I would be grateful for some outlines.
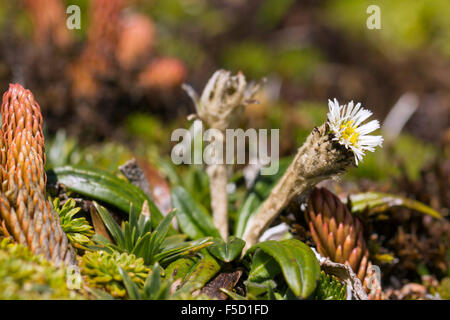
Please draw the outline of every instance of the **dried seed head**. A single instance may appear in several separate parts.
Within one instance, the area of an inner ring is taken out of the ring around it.
[[[191,87],[184,85],[183,87],[192,98],[196,107],[198,117],[207,124],[210,128],[214,128],[223,131],[228,128],[233,128],[242,111],[242,107],[251,102],[259,88],[259,84],[247,84],[245,77],[240,71],[236,76],[231,76],[231,72],[223,70],[219,70],[215,72],[206,85],[200,98],[198,98],[196,93]]]
[[[42,254],[48,259],[58,264],[62,262],[69,264],[74,264],[74,255],[66,236],[62,230],[59,222],[59,218],[52,205],[45,197],[46,176],[44,168],[45,162],[44,138],[42,130],[42,117],[39,106],[30,91],[25,89],[19,84],[11,84],[9,90],[4,94],[1,109],[2,114],[1,145],[1,162],[0,167],[2,182],[0,200],[0,216],[2,220],[2,224],[9,234],[18,242],[27,245],[36,254]]]

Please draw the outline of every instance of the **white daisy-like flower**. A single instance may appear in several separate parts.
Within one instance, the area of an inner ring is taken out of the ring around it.
[[[361,107],[361,102],[354,105],[353,100],[346,105],[340,105],[335,97],[334,101],[329,100],[328,124],[330,129],[334,136],[333,140],[337,141],[348,149],[352,150],[355,156],[356,165],[358,165],[358,161],[362,161],[365,151],[374,152],[376,146],[382,146],[383,139],[382,136],[367,135],[380,127],[378,120],[372,120],[364,124],[362,123],[372,115],[372,112]]]

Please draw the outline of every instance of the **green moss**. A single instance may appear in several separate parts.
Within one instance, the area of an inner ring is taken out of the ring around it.
[[[445,277],[447,278],[442,279],[438,288],[438,292],[443,300],[450,300],[450,277]]]
[[[40,255],[35,255],[26,247],[22,245],[11,243],[9,239],[5,238],[0,240],[0,299],[74,299],[82,297],[67,287],[66,277],[67,269],[63,268],[57,268]]]

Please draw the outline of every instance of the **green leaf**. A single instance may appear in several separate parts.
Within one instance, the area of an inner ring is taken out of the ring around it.
[[[247,296],[259,297],[257,298],[260,299],[274,299],[271,297],[273,294],[274,290],[277,286],[277,283],[273,280],[266,280],[262,282],[253,282],[249,280],[248,279],[245,283],[247,291]]]
[[[235,235],[238,237],[243,237],[245,230],[245,229],[250,218],[257,210],[258,205],[260,205],[260,201],[258,197],[255,193],[251,193],[245,200],[238,213],[237,223],[236,224],[235,231]]]
[[[53,183],[58,182],[65,185],[70,190],[85,196],[89,198],[101,201],[116,207],[128,214],[133,210],[141,211],[144,201],[148,201],[149,208],[151,213],[152,226],[155,228],[164,217],[157,207],[142,190],[127,181],[123,180],[112,174],[102,170],[94,169],[90,169],[82,167],[64,166],[48,171],[48,179]]]
[[[220,288],[220,290],[230,297],[233,300],[249,300],[248,298],[240,295],[230,290],[224,289],[226,288]]]
[[[161,245],[162,248],[167,249],[171,248],[177,245],[184,243],[187,237],[187,235],[183,234],[179,234],[175,235],[166,237]]]
[[[274,279],[281,271],[280,267],[277,261],[271,256],[265,253],[261,250],[257,250],[253,257],[248,279],[253,282],[262,282],[270,279]]]
[[[150,240],[149,249],[149,253],[150,257],[151,257],[155,256],[153,255],[158,252],[166,236],[171,225],[171,222],[175,214],[175,210],[173,210],[165,216],[161,223],[158,226],[152,234],[152,236]],[[150,261],[151,264],[155,261]]]
[[[150,238],[152,234],[150,233],[146,233],[145,235],[139,238],[131,252],[132,253],[139,257],[143,258],[146,264],[148,264],[150,260],[149,257],[150,257],[149,252],[150,252],[149,243]]]
[[[307,245],[296,239],[288,239],[290,240],[275,241],[271,240],[259,243],[251,247],[248,252],[253,252],[258,248],[275,259],[278,263],[282,271],[285,280],[289,287],[297,297],[307,298],[315,290],[320,273],[320,265],[311,249]]]
[[[212,243],[210,236],[205,238],[199,239],[193,241],[187,242],[182,243],[170,248],[171,249],[165,249],[161,252],[155,255],[153,259],[154,261],[158,261],[161,265],[172,262],[173,260],[178,258],[184,256],[190,255],[211,245]]]
[[[198,259],[198,258],[194,256],[192,257],[180,258],[169,264],[165,270],[165,279],[171,279],[175,280],[180,279],[178,278],[184,279],[186,275]]]
[[[124,284],[130,299],[135,300],[140,299],[140,295],[139,290],[137,286],[133,281],[126,271],[121,268],[123,267],[118,267],[120,273],[123,279]]]
[[[385,211],[390,208],[399,206],[408,208],[439,219],[443,218],[441,214],[423,203],[415,200],[396,195],[376,192],[368,192],[351,195],[350,194],[351,210],[354,213],[362,211],[367,208],[369,209],[369,213],[373,214]],[[343,199],[344,204],[347,199]]]
[[[178,186],[174,188],[173,187],[171,196],[173,207],[177,209],[176,213],[178,224],[183,232],[187,234],[192,239],[198,239],[207,236],[217,237],[220,238],[219,232],[214,226],[210,215],[209,215],[194,201],[192,197],[184,188]]]
[[[144,286],[146,291],[154,296],[158,293],[161,287],[160,269],[159,264],[155,263],[152,269],[152,273],[151,276],[146,279],[150,279],[148,283],[146,282]]]
[[[197,263],[192,266],[190,272],[186,275],[185,280],[183,284],[183,288],[190,288],[191,292],[201,288],[219,272],[221,268],[219,263],[206,251],[208,250],[203,250],[202,253],[203,256],[202,259],[198,260]]]
[[[213,240],[214,242],[209,248],[208,246],[208,251],[215,257],[225,262],[230,262],[239,257],[245,245],[245,241],[239,238],[232,236],[231,235],[225,243],[221,238],[216,238]]]
[[[99,214],[103,222],[114,239],[119,247],[123,247],[125,244],[125,239],[122,231],[120,227],[112,217],[108,211],[103,207],[94,201],[93,204],[95,208]]]

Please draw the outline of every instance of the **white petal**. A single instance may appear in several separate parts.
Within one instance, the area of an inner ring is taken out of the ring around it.
[[[354,121],[354,126],[358,126],[364,121],[372,115],[372,112],[368,110],[364,109],[362,109],[353,117]]]
[[[365,135],[373,131],[374,131],[380,127],[378,120],[373,120],[367,123],[362,126],[359,127],[355,130],[361,135]]]

